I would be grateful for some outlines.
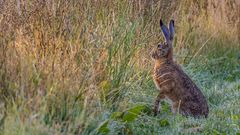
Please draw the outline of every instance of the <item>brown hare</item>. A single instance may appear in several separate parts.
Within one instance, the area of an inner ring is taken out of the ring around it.
[[[159,89],[159,94],[156,99],[154,106],[154,115],[157,115],[159,111],[159,104],[162,99],[167,99],[170,101],[173,113],[179,113],[185,116],[200,117],[207,117],[209,112],[208,104],[204,96],[200,90],[197,86],[181,68],[180,66],[176,64],[173,60],[173,49],[174,27],[174,22],[172,19],[169,24],[169,28],[163,24],[162,20],[160,20],[160,25],[161,29],[166,41],[162,44],[160,44],[151,52],[151,56],[155,62],[153,78],[157,88]]]

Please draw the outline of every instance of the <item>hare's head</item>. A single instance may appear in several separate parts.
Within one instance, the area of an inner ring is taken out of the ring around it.
[[[156,60],[168,59],[172,60],[172,47],[174,35],[174,22],[172,19],[169,24],[169,28],[165,25],[163,23],[161,19],[160,21],[160,26],[163,34],[165,38],[165,42],[163,43],[158,44],[153,50],[151,54],[152,58]]]

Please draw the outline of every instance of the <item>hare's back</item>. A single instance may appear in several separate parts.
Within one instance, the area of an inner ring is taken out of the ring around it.
[[[199,88],[197,86],[190,78],[182,69],[178,67],[176,70],[178,73],[180,81],[178,82],[181,82],[180,86],[183,90],[184,88],[183,100],[187,103],[185,104],[189,105],[188,109],[195,111],[201,113],[207,114],[208,112],[208,107],[207,102],[203,94]],[[191,108],[193,109],[190,109]]]
[[[181,86],[182,90],[183,88],[186,95],[190,95],[191,96],[191,100],[197,100],[199,103],[199,100],[203,100],[204,98],[203,94],[202,93],[195,83],[191,80],[189,76],[177,65],[174,66],[176,72],[177,72],[178,75],[177,82],[179,82],[180,88]]]

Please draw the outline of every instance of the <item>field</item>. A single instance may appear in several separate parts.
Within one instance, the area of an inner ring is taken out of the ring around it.
[[[0,135],[42,135],[63,134],[76,135],[81,134],[85,135],[92,134],[127,134],[131,135],[168,134],[213,134],[218,135],[225,134],[240,135],[240,129],[240,4],[239,0],[199,0],[195,1],[189,0],[115,0],[111,1],[105,0],[41,0],[0,0]],[[168,102],[162,102],[162,110],[159,115],[153,116],[152,107],[158,92],[152,79],[152,72],[154,64],[150,56],[150,52],[160,42],[164,41],[159,25],[160,17],[167,24],[172,17],[175,21],[176,35],[174,41],[174,56],[176,61],[200,88],[206,97],[210,108],[209,118],[205,119],[195,119],[172,114]]]

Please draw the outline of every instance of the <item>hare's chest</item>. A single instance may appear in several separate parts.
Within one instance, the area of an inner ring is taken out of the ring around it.
[[[162,74],[158,74],[154,76],[154,82],[156,86],[160,91],[164,91],[167,92],[175,86],[175,80],[171,72],[169,72]]]
[[[157,89],[160,90],[161,89],[159,85],[158,84],[157,78],[156,80],[154,77],[153,81],[154,79],[154,83]]]

